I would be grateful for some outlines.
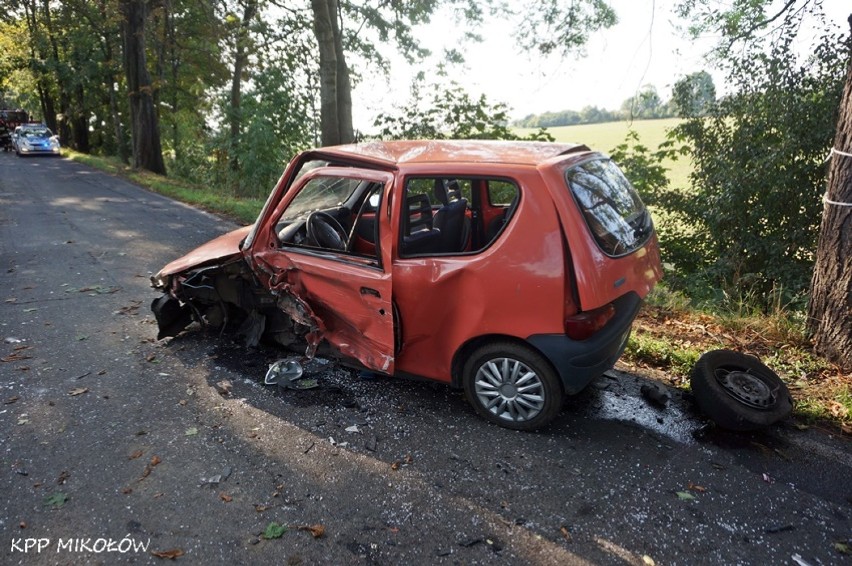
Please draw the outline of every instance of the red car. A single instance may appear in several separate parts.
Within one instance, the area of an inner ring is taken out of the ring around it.
[[[424,377],[462,388],[478,413],[501,426],[523,430],[540,429],[560,412],[565,394],[577,393],[614,364],[622,353],[641,302],[662,275],[658,246],[650,215],[627,179],[611,159],[582,145],[529,142],[450,141],[398,141],[330,147],[300,153],[289,164],[254,225],[221,236],[164,267],[151,281],[164,294],[152,304],[162,336],[174,336],[194,320],[205,326],[234,328],[250,346],[264,339],[305,350],[308,357],[320,352],[383,374]]]

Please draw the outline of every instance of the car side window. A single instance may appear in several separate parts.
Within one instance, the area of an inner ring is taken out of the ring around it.
[[[290,246],[362,257],[379,262],[377,209],[384,184],[377,182],[341,176],[316,174],[307,180],[276,222],[275,232],[282,247]]]
[[[510,216],[518,199],[519,190],[516,184],[508,180],[454,176],[441,177],[409,177],[405,182],[402,201],[399,205],[401,210],[400,231],[398,242],[401,257],[473,254],[485,249],[493,242]]]

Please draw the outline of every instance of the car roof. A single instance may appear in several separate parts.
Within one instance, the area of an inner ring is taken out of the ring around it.
[[[524,141],[464,140],[420,140],[418,141],[374,141],[321,148],[317,152],[350,159],[355,158],[362,159],[386,166],[393,167],[404,164],[447,163],[501,163],[534,166],[558,156],[589,151],[587,146],[580,144]]]

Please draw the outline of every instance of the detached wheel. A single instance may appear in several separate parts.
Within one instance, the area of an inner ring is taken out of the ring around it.
[[[792,411],[792,400],[786,386],[776,373],[763,364],[755,357],[728,350],[715,350],[702,355],[692,370],[691,379],[691,388],[699,407],[722,428],[737,431],[748,431],[767,427],[789,416]]]
[[[554,419],[561,410],[563,402],[563,391],[557,375],[545,358],[530,348],[510,342],[498,342],[478,348],[468,359],[463,370],[463,383],[467,399],[482,417],[503,427],[516,430],[529,431],[541,428]]]

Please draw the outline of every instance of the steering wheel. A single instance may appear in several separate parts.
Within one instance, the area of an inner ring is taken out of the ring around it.
[[[346,251],[348,246],[348,235],[338,221],[331,215],[322,211],[315,211],[308,216],[306,222],[306,236],[308,244],[323,248],[342,251]]]

